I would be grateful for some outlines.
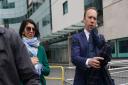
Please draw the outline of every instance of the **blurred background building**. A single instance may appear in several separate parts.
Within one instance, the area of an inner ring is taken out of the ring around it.
[[[111,43],[113,47],[113,52],[112,50],[113,56],[113,58],[128,58],[128,28],[127,30],[128,24],[128,11],[126,11],[128,8],[128,1],[126,0],[103,0],[103,11],[104,17],[103,15],[104,21],[104,23],[103,28],[101,32],[104,34],[107,39],[107,40],[111,41]]]
[[[127,13],[128,5],[128,1],[126,0],[0,0],[0,25],[3,26],[13,28],[17,31],[18,31],[21,21],[26,18],[30,18],[34,20],[37,24],[39,28],[41,35],[41,40],[44,45],[47,52],[48,58],[50,63],[69,63],[70,65],[71,47],[71,38],[72,34],[79,32],[83,29],[84,25],[82,22],[84,14],[84,9],[91,6],[95,6],[97,8],[98,12],[98,21],[97,23],[99,32],[105,35],[105,38],[111,43],[112,47],[112,54],[114,59],[120,59],[128,58],[128,28],[127,30],[128,24],[127,25],[128,19],[128,11]]]
[[[22,20],[26,18],[27,10],[27,1],[25,0],[0,0],[0,26],[3,26],[9,28],[7,27],[14,28],[18,33],[19,27],[19,26]]]

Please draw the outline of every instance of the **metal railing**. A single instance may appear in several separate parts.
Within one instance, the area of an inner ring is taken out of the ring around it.
[[[47,79],[45,80],[51,80],[49,81],[48,82],[48,83],[50,82],[52,83],[46,85],[73,85],[73,81],[75,72],[75,66],[68,67],[58,66],[50,66],[51,70],[50,75],[48,77],[44,77]],[[128,85],[128,63],[125,61],[121,62],[110,62],[108,65],[110,66],[109,70],[112,78],[114,79],[115,83],[115,85]],[[55,81],[55,80],[59,80],[59,81]],[[59,82],[59,84],[57,84],[57,83]],[[113,67],[114,65],[114,69]],[[56,84],[55,82],[56,82],[57,82]],[[51,81],[52,80],[54,81]]]
[[[111,76],[114,80],[115,81],[115,85],[128,85],[128,67],[119,67],[121,68],[117,68],[109,69]]]
[[[60,72],[61,76],[59,77],[54,77],[56,76],[53,77],[49,76],[44,78],[46,78],[46,80],[61,80],[61,85],[64,85],[64,67],[62,66],[50,66],[51,71],[51,73],[53,69],[60,69],[61,70],[61,74]],[[59,75],[59,74],[58,73],[58,75]]]
[[[120,68],[115,68],[109,69],[112,79],[114,79],[115,83],[115,85],[128,85],[128,67],[118,67]],[[72,76],[66,77],[65,78],[65,85],[73,85],[73,80],[74,76],[72,73]],[[75,72],[75,67],[70,67],[66,68],[68,69],[69,72],[69,70],[73,73],[74,70]],[[65,71],[66,72],[67,70]],[[70,73],[70,75],[71,75],[71,74]],[[65,74],[66,74],[66,73],[65,73]]]

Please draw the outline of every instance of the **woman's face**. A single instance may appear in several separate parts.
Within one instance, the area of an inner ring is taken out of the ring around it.
[[[25,28],[22,34],[26,37],[30,39],[34,37],[35,33],[35,28],[33,24],[29,23],[25,26]]]

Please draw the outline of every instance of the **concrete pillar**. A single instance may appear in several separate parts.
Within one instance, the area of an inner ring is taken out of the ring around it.
[[[71,34],[69,32],[68,39],[68,54],[69,62],[69,66],[71,66],[72,65],[71,60]]]

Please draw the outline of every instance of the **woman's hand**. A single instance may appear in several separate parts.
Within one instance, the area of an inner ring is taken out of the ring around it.
[[[31,57],[32,64],[34,65],[38,63],[39,63],[38,57]]]

